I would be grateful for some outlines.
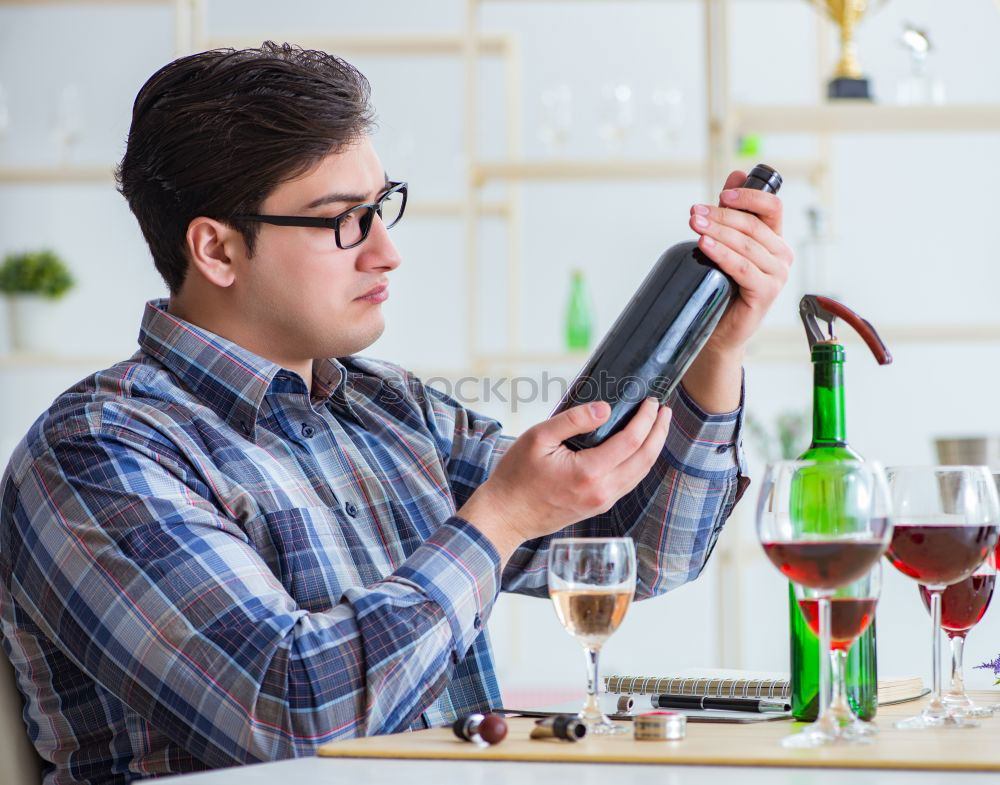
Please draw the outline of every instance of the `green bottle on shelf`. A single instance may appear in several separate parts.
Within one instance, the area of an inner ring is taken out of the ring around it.
[[[590,348],[592,333],[592,318],[589,298],[581,269],[574,269],[571,274],[571,284],[569,301],[566,314],[566,346],[569,351],[585,351]]]
[[[826,461],[864,460],[847,444],[844,399],[844,348],[833,333],[833,324],[838,317],[851,325],[862,337],[880,365],[892,363],[891,355],[871,324],[838,302],[818,295],[804,295],[799,308],[809,341],[814,369],[813,410],[813,437],[809,448],[800,456],[801,460]],[[820,658],[828,658],[828,653],[819,651],[819,639],[810,629],[800,610],[795,596],[794,587],[789,584],[791,701],[794,718],[811,722],[818,716]],[[874,618],[868,628],[849,650],[845,673],[848,700],[854,712],[863,720],[871,720],[877,712],[876,624]],[[827,323],[825,332],[819,325],[820,321]]]

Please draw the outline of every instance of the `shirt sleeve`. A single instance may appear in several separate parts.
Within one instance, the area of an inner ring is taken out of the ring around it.
[[[554,535],[529,541],[518,548],[502,574],[502,590],[541,596],[547,595],[546,569],[549,543],[553,536],[629,536],[634,539],[637,553],[637,598],[656,596],[696,578],[705,566],[727,518],[749,483],[742,446],[745,385],[741,392],[739,408],[729,413],[707,414],[679,386],[669,401],[673,414],[670,430],[663,450],[648,475],[606,513],[575,524]],[[425,402],[426,416],[444,455],[458,508],[487,477],[512,442],[496,420],[477,414],[431,386],[416,389]]]
[[[462,518],[451,517],[392,574],[369,587],[349,589],[332,609],[310,613],[298,607],[250,544],[239,522],[210,503],[195,468],[125,431],[103,431],[66,437],[7,477],[3,492],[0,557],[6,592],[77,667],[157,729],[212,768],[310,753],[325,740],[405,730],[441,693],[488,617],[499,586],[499,555],[488,540]]]

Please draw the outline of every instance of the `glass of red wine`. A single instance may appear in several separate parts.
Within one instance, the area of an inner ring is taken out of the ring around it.
[[[864,579],[886,550],[892,534],[889,493],[884,471],[878,464],[855,461],[782,461],[769,466],[762,487],[757,510],[757,531],[766,555],[779,571],[798,587],[810,590],[809,600],[815,600],[816,627],[822,652],[832,651],[831,605],[837,591]],[[785,747],[807,748],[862,739],[864,734],[841,712],[831,706],[828,658],[820,657],[819,715],[816,721],[782,742]]]
[[[812,631],[819,636],[820,603],[825,595],[830,605],[830,664],[832,676],[832,698],[828,709],[835,721],[834,734],[838,741],[869,743],[877,732],[877,727],[873,723],[862,720],[855,715],[847,699],[846,678],[846,667],[848,652],[856,640],[867,628],[874,617],[876,606],[881,589],[882,573],[881,564],[877,561],[865,575],[856,581],[828,592],[795,584],[796,596],[801,613]]]
[[[947,586],[941,594],[941,628],[950,640],[952,657],[951,678],[950,688],[942,696],[943,703],[954,713],[969,717],[987,717],[992,715],[994,709],[975,704],[964,691],[963,654],[966,635],[983,617],[991,601],[996,577],[995,557],[991,554],[973,574],[957,583]],[[930,610],[930,591],[925,585],[919,584],[919,592],[926,608]]]
[[[941,694],[940,631],[942,620],[942,596],[947,587],[961,582],[974,575],[996,547],[1000,522],[1000,501],[992,476],[985,466],[913,466],[889,468],[888,477],[896,521],[887,556],[897,569],[926,587],[932,622],[932,695],[921,714],[898,721],[896,727],[906,729],[919,729],[935,727],[974,727],[975,723],[946,704]]]

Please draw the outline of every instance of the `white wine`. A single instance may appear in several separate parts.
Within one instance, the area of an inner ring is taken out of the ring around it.
[[[615,590],[576,589],[551,591],[550,595],[553,601],[558,618],[568,632],[577,638],[587,647],[600,647],[617,628],[623,619],[630,605],[632,594],[630,590],[621,591],[616,586]]]

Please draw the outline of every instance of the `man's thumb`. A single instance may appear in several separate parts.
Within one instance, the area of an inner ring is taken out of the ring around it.
[[[578,405],[568,409],[551,418],[542,424],[542,428],[547,441],[557,444],[572,436],[590,432],[605,422],[610,414],[610,405],[603,401],[596,401],[591,403]]]

